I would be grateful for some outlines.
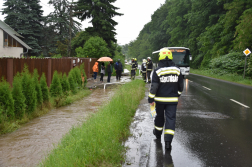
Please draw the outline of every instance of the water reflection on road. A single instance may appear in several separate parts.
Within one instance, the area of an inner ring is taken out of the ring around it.
[[[18,130],[9,134],[1,135],[0,138],[0,166],[3,167],[18,166],[22,166],[26,167],[35,166],[45,157],[46,153],[52,149],[54,145],[58,143],[64,134],[68,132],[72,126],[77,124],[83,122],[88,115],[93,112],[97,111],[97,110],[101,104],[107,102],[110,97],[115,93],[111,86],[106,89],[106,90],[98,88],[89,96],[68,106],[55,109],[47,114],[39,118],[34,119]]]

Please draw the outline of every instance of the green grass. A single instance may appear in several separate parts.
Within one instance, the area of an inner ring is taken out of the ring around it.
[[[191,67],[190,72],[190,73],[206,76],[213,78],[219,79],[232,82],[241,84],[245,85],[252,86],[252,79],[247,78],[243,79],[243,76],[242,75],[234,74],[230,74],[228,73],[224,75],[219,75],[214,73],[210,70],[204,70],[192,69]]]
[[[72,128],[69,133],[64,136],[59,144],[40,165],[46,167],[74,167],[79,166],[84,167],[99,166],[110,167],[121,166],[124,161],[125,153],[126,149],[122,143],[130,134],[129,127],[139,104],[145,93],[145,84],[140,80],[135,80],[120,87],[112,98],[110,102],[101,107],[97,113],[90,116],[88,120],[79,126]]]
[[[68,96],[60,100],[59,104],[56,105],[55,103],[55,99],[51,97],[50,98],[49,103],[44,103],[42,108],[41,106],[40,106],[36,108],[36,109],[33,113],[27,114],[29,113],[25,113],[23,118],[22,119],[18,119],[12,120],[10,121],[6,119],[1,121],[0,126],[0,135],[3,134],[12,132],[16,130],[22,126],[24,124],[37,117],[39,117],[47,113],[52,109],[58,107],[64,106],[70,104],[87,96],[91,93],[91,91],[87,89],[80,89],[75,95],[71,94]]]

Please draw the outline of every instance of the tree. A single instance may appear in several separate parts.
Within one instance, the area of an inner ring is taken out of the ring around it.
[[[22,91],[21,77],[19,73],[16,73],[18,74],[14,77],[13,84],[12,95],[14,102],[14,109],[15,117],[20,119],[21,118],[22,118],[25,112],[26,105],[25,104],[25,99],[26,99]]]
[[[77,57],[87,57],[98,58],[106,56],[111,56],[111,55],[108,48],[107,49],[107,44],[102,38],[98,37],[91,37],[84,45],[82,49],[81,47],[76,49],[77,55]]]
[[[46,40],[45,41],[44,46],[46,46],[46,49],[51,51],[53,53],[60,53],[63,57],[63,55],[67,56],[67,53],[62,54],[56,50],[56,43],[64,43],[67,39],[67,43],[69,41],[69,37],[70,19],[70,7],[68,7],[72,4],[67,0],[50,0],[47,4],[53,5],[55,10],[48,15],[46,19],[45,26],[47,29],[46,33],[53,35],[51,36],[46,36]],[[81,25],[78,21],[74,20],[73,19],[73,24],[71,27],[72,34],[77,34],[80,30]],[[51,46],[47,45],[47,41],[48,42],[52,44]]]
[[[23,41],[32,48],[31,53],[35,55],[37,55],[41,52],[41,48],[39,44],[41,41],[42,34],[41,34],[43,27],[41,23],[44,21],[43,15],[43,11],[40,9],[42,8],[39,4],[40,0],[8,0],[2,5],[6,7],[3,10],[2,14],[6,14],[7,15],[5,18],[5,23],[7,24],[24,37]]]
[[[76,49],[80,47],[82,48],[87,40],[91,37],[86,31],[80,31],[82,32],[78,32],[74,38],[73,38],[71,42],[71,46],[72,50],[71,53],[74,53],[75,56],[77,54]]]
[[[114,56],[114,53],[115,49],[112,44],[112,43],[116,43],[117,41],[115,38],[116,33],[115,32],[115,27],[118,23],[111,19],[115,16],[119,16],[123,15],[115,11],[120,8],[118,8],[112,5],[116,0],[78,0],[77,4],[78,8],[75,11],[80,13],[76,13],[76,16],[83,21],[83,20],[91,18],[91,22],[93,26],[94,27],[89,27],[85,29],[91,36],[98,36],[104,39],[106,42],[110,51],[111,55]]]

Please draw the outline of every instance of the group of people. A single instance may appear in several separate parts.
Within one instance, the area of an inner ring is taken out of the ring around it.
[[[146,61],[146,59],[143,59],[143,62],[141,66],[141,72],[143,80],[146,82],[146,79],[148,83],[151,83],[151,79],[150,76],[153,69],[153,64],[151,58],[152,57],[148,57]]]
[[[105,70],[108,74],[108,76],[107,81],[109,84],[111,76],[113,72],[113,69],[112,62],[109,62],[109,63],[106,68],[103,61],[101,64],[101,69],[100,73],[101,77],[100,78],[100,82],[103,83],[103,77],[105,74]],[[118,82],[121,78],[121,74],[123,69],[122,62],[121,64],[120,59],[118,59],[118,61],[114,64],[114,68],[116,72],[116,79]],[[98,68],[99,63],[97,62],[95,62],[95,63],[92,69],[93,69],[93,72],[94,82],[98,82],[96,80],[98,72],[99,72],[99,66]]]

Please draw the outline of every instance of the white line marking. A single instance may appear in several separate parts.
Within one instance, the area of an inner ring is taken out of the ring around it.
[[[193,82],[194,81],[188,80],[189,82]]]
[[[202,86],[206,89],[211,90],[211,89],[204,86]]]
[[[250,107],[243,104],[235,100],[231,99],[230,100],[246,108],[250,108]]]

